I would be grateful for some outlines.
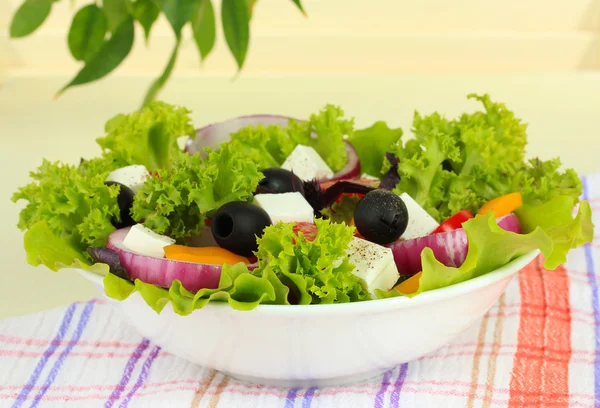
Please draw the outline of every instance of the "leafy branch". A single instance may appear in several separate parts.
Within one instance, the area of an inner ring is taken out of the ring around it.
[[[146,46],[148,44],[152,27],[162,13],[173,28],[175,39],[173,50],[160,76],[152,82],[143,100],[143,106],[152,101],[169,80],[177,59],[181,43],[182,31],[186,25],[190,26],[201,61],[205,61],[213,49],[216,39],[216,23],[212,0],[99,0],[83,6],[76,11],[72,20],[67,39],[68,48],[73,58],[82,63],[82,67],[72,80],[58,91],[57,97],[71,87],[92,83],[110,74],[125,60],[131,51],[135,40],[135,23],[143,28]],[[256,0],[221,0],[221,23],[227,44],[240,72],[245,62],[250,42],[250,21]],[[33,34],[44,22],[50,14],[53,4],[60,0],[25,0],[17,10],[12,19],[9,32],[11,38],[21,38]],[[305,13],[300,0],[291,0],[303,14]]]

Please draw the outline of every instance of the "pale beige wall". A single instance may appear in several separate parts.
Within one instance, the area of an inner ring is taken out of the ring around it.
[[[303,0],[309,18],[302,17],[289,0],[258,0],[252,25],[253,36],[245,74],[281,74],[442,72],[554,71],[595,70],[600,68],[600,0],[419,0]],[[62,0],[55,5],[51,17],[33,37],[8,41],[7,34],[10,17],[22,0],[0,0],[0,70],[30,73],[74,73],[78,65],[69,56],[66,45],[66,34],[72,14],[72,3],[81,8],[82,1]],[[153,33],[150,47],[145,48],[140,31],[136,47],[121,69],[121,73],[158,73],[165,62],[173,43],[172,33],[165,21],[159,21]],[[233,75],[235,67],[220,33],[215,51],[201,71],[195,47],[188,34],[175,72],[205,75]]]

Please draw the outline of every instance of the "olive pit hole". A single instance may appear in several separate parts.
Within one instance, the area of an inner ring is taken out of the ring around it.
[[[233,218],[228,214],[221,214],[216,221],[214,231],[215,235],[219,238],[225,239],[231,235],[233,231]]]

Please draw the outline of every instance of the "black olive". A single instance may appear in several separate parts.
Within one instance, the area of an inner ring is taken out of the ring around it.
[[[271,220],[267,212],[259,206],[245,202],[229,202],[220,207],[215,213],[211,220],[211,230],[216,243],[221,247],[242,256],[252,256],[257,249],[256,236],[261,237],[265,228],[272,224]]]
[[[377,189],[366,194],[357,204],[354,215],[354,222],[359,233],[366,239],[372,242],[383,245],[396,241],[406,230],[408,223],[408,212],[404,201],[397,195],[387,190]]]
[[[264,174],[265,178],[259,181],[259,186],[274,194],[293,192],[300,192],[304,197],[304,183],[299,177],[292,172],[288,170],[280,168],[269,168],[260,171]]]
[[[128,187],[120,183],[111,181],[103,183],[108,186],[117,185],[120,187],[119,194],[117,198],[117,202],[120,210],[120,215],[121,221],[117,223],[117,220],[112,220],[113,226],[118,229],[130,226],[137,224],[136,223],[131,216],[130,212],[133,204],[134,198],[134,192]]]

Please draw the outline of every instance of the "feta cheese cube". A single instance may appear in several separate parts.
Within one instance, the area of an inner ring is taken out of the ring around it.
[[[405,240],[417,238],[429,235],[432,232],[439,226],[436,220],[431,217],[417,202],[413,200],[411,196],[406,193],[402,193],[400,197],[404,202],[407,208],[408,214],[408,224],[406,229],[400,238]]]
[[[281,221],[285,223],[296,222],[301,222],[314,223],[314,210],[301,193],[297,192],[288,192],[290,193],[272,194],[257,194],[254,198],[254,203],[259,206],[267,212],[273,225]]]
[[[158,258],[164,258],[164,247],[175,243],[175,240],[169,237],[159,234],[140,224],[136,224],[131,227],[123,242],[123,245],[130,250],[141,254]]]
[[[317,178],[321,179],[333,177],[334,173],[316,151],[312,147],[303,145],[298,145],[286,159],[282,165],[281,168],[291,171],[304,181],[308,181]]]
[[[148,177],[149,173],[144,165],[132,165],[124,167],[115,170],[110,173],[105,181],[110,181],[119,183],[124,185],[128,187],[136,194],[141,186],[142,186]]]
[[[375,289],[379,289],[385,291],[391,290],[399,278],[399,274],[396,267],[391,249],[360,238],[354,237],[348,246],[347,253],[351,264],[355,265],[354,274],[365,281],[369,292],[374,299],[375,297]]]

